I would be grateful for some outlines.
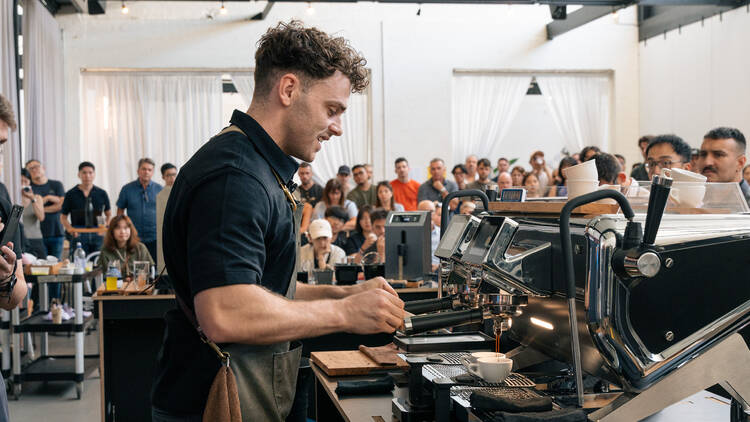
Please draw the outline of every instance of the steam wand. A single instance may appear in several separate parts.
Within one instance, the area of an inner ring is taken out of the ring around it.
[[[628,228],[626,232],[640,231],[637,223],[633,222],[634,212],[628,201],[621,192],[609,189],[605,189],[592,192],[569,200],[563,208],[560,215],[560,231],[564,274],[566,278],[567,289],[566,293],[569,310],[570,332],[573,358],[575,367],[576,389],[579,407],[583,407],[583,391],[582,368],[576,309],[576,299],[575,276],[573,260],[572,243],[570,232],[570,216],[575,208],[601,199],[610,198],[616,200],[628,221]]]

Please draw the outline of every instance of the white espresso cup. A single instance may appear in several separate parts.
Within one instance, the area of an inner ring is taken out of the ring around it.
[[[567,190],[567,196],[569,200],[574,198],[597,190],[599,186],[599,179],[579,180],[568,179],[566,182]]]
[[[701,174],[693,172],[688,170],[677,168],[666,168],[661,170],[662,175],[672,178],[676,182],[697,182],[704,183],[707,181],[707,177]]]
[[[474,352],[468,355],[462,355],[459,359],[462,364],[468,369],[469,365],[476,364],[479,358],[488,357],[493,357],[497,356],[505,358],[505,354],[492,352],[491,352]]]
[[[672,186],[672,189],[670,195],[680,207],[697,208],[702,206],[704,197],[706,192],[706,188],[705,183],[699,182],[679,182],[675,181]]]
[[[562,170],[563,175],[565,176],[567,180],[599,180],[598,172],[596,166],[595,160],[592,159],[583,163],[568,167]]]
[[[485,356],[485,357],[478,358],[476,363],[472,363],[467,366],[468,373],[480,377],[487,382],[495,384],[500,383],[506,379],[511,372],[513,364],[512,360],[508,358],[499,356],[493,356],[489,357]]]

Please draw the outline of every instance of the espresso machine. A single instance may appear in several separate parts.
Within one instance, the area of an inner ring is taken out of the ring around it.
[[[627,198],[617,191],[606,189],[569,200],[559,215],[539,216],[484,215],[478,223],[470,218],[453,218],[439,247],[447,275],[441,288],[447,295],[434,301],[432,309],[423,301],[418,311],[440,311],[405,318],[405,334],[488,320],[494,333],[504,333],[521,345],[505,354],[514,360],[514,372],[547,359],[570,365],[574,381],[574,394],[555,402],[558,407],[576,406],[586,408],[591,421],[638,421],[714,384],[720,384],[732,397],[732,420],[746,420],[750,402],[750,349],[740,333],[750,325],[750,214],[664,214],[673,181],[668,177],[656,176],[650,187],[647,214],[635,214]],[[454,384],[433,377],[428,382],[436,390],[445,383],[447,394],[433,394],[435,409],[454,408],[467,401],[457,396]],[[616,201],[622,214],[587,215],[573,214],[579,206],[606,199]],[[584,386],[583,377],[598,379],[602,390],[616,392],[604,406],[592,405],[592,398],[602,396]]]

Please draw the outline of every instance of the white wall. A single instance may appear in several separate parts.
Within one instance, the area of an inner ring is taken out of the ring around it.
[[[639,49],[641,66],[640,125],[643,134],[675,133],[695,147],[699,147],[704,134],[713,127],[730,126],[739,128],[746,136],[750,134],[750,14],[744,6],[706,20],[702,23],[698,22],[640,43]]]
[[[129,2],[130,14],[126,16],[119,13],[120,2],[107,2],[107,14],[99,16],[80,15],[58,16],[64,34],[66,78],[66,141],[73,151],[79,150],[80,121],[78,99],[81,68],[172,68],[193,67],[222,69],[253,66],[254,43],[266,29],[280,20],[300,17],[307,23],[347,37],[367,58],[372,77],[374,160],[376,179],[393,177],[392,163],[397,156],[406,156],[415,168],[424,169],[433,155],[448,157],[451,148],[451,77],[454,69],[613,70],[615,91],[613,151],[637,157],[635,141],[638,136],[638,46],[633,8],[600,19],[550,41],[545,39],[545,26],[550,20],[548,7],[513,5],[421,5],[421,16],[416,16],[417,5],[364,3],[344,4],[315,4],[315,16],[306,15],[307,3],[276,3],[264,22],[246,21],[246,17],[263,9],[265,2],[228,3],[229,15],[217,15],[218,2]],[[65,185],[75,183],[75,166],[64,177]]]

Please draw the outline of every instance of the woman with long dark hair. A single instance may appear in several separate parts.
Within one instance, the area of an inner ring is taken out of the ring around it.
[[[375,205],[376,208],[381,208],[387,211],[404,211],[404,207],[402,204],[394,202],[393,193],[393,189],[391,185],[388,181],[382,181],[377,184],[376,189],[376,193],[377,197]]]
[[[548,196],[552,197],[556,196],[560,197],[567,196],[566,177],[563,170],[567,168],[578,164],[577,159],[567,156],[562,158],[559,164],[557,171],[557,176],[560,180],[555,182],[555,186],[552,186],[549,191]]]
[[[148,261],[150,265],[154,265],[153,259],[149,253],[147,248],[140,240],[138,236],[137,231],[131,220],[125,215],[116,216],[110,221],[108,229],[103,240],[103,244],[97,265],[105,271],[107,271],[109,263],[113,261],[119,261],[120,271],[124,277],[132,277],[133,262],[138,261]]]
[[[324,188],[322,198],[316,205],[313,210],[312,216],[312,220],[325,218],[326,209],[333,206],[338,206],[344,208],[347,212],[349,219],[342,230],[347,231],[354,229],[358,212],[356,204],[353,201],[345,199],[341,183],[336,179],[329,179]]]

